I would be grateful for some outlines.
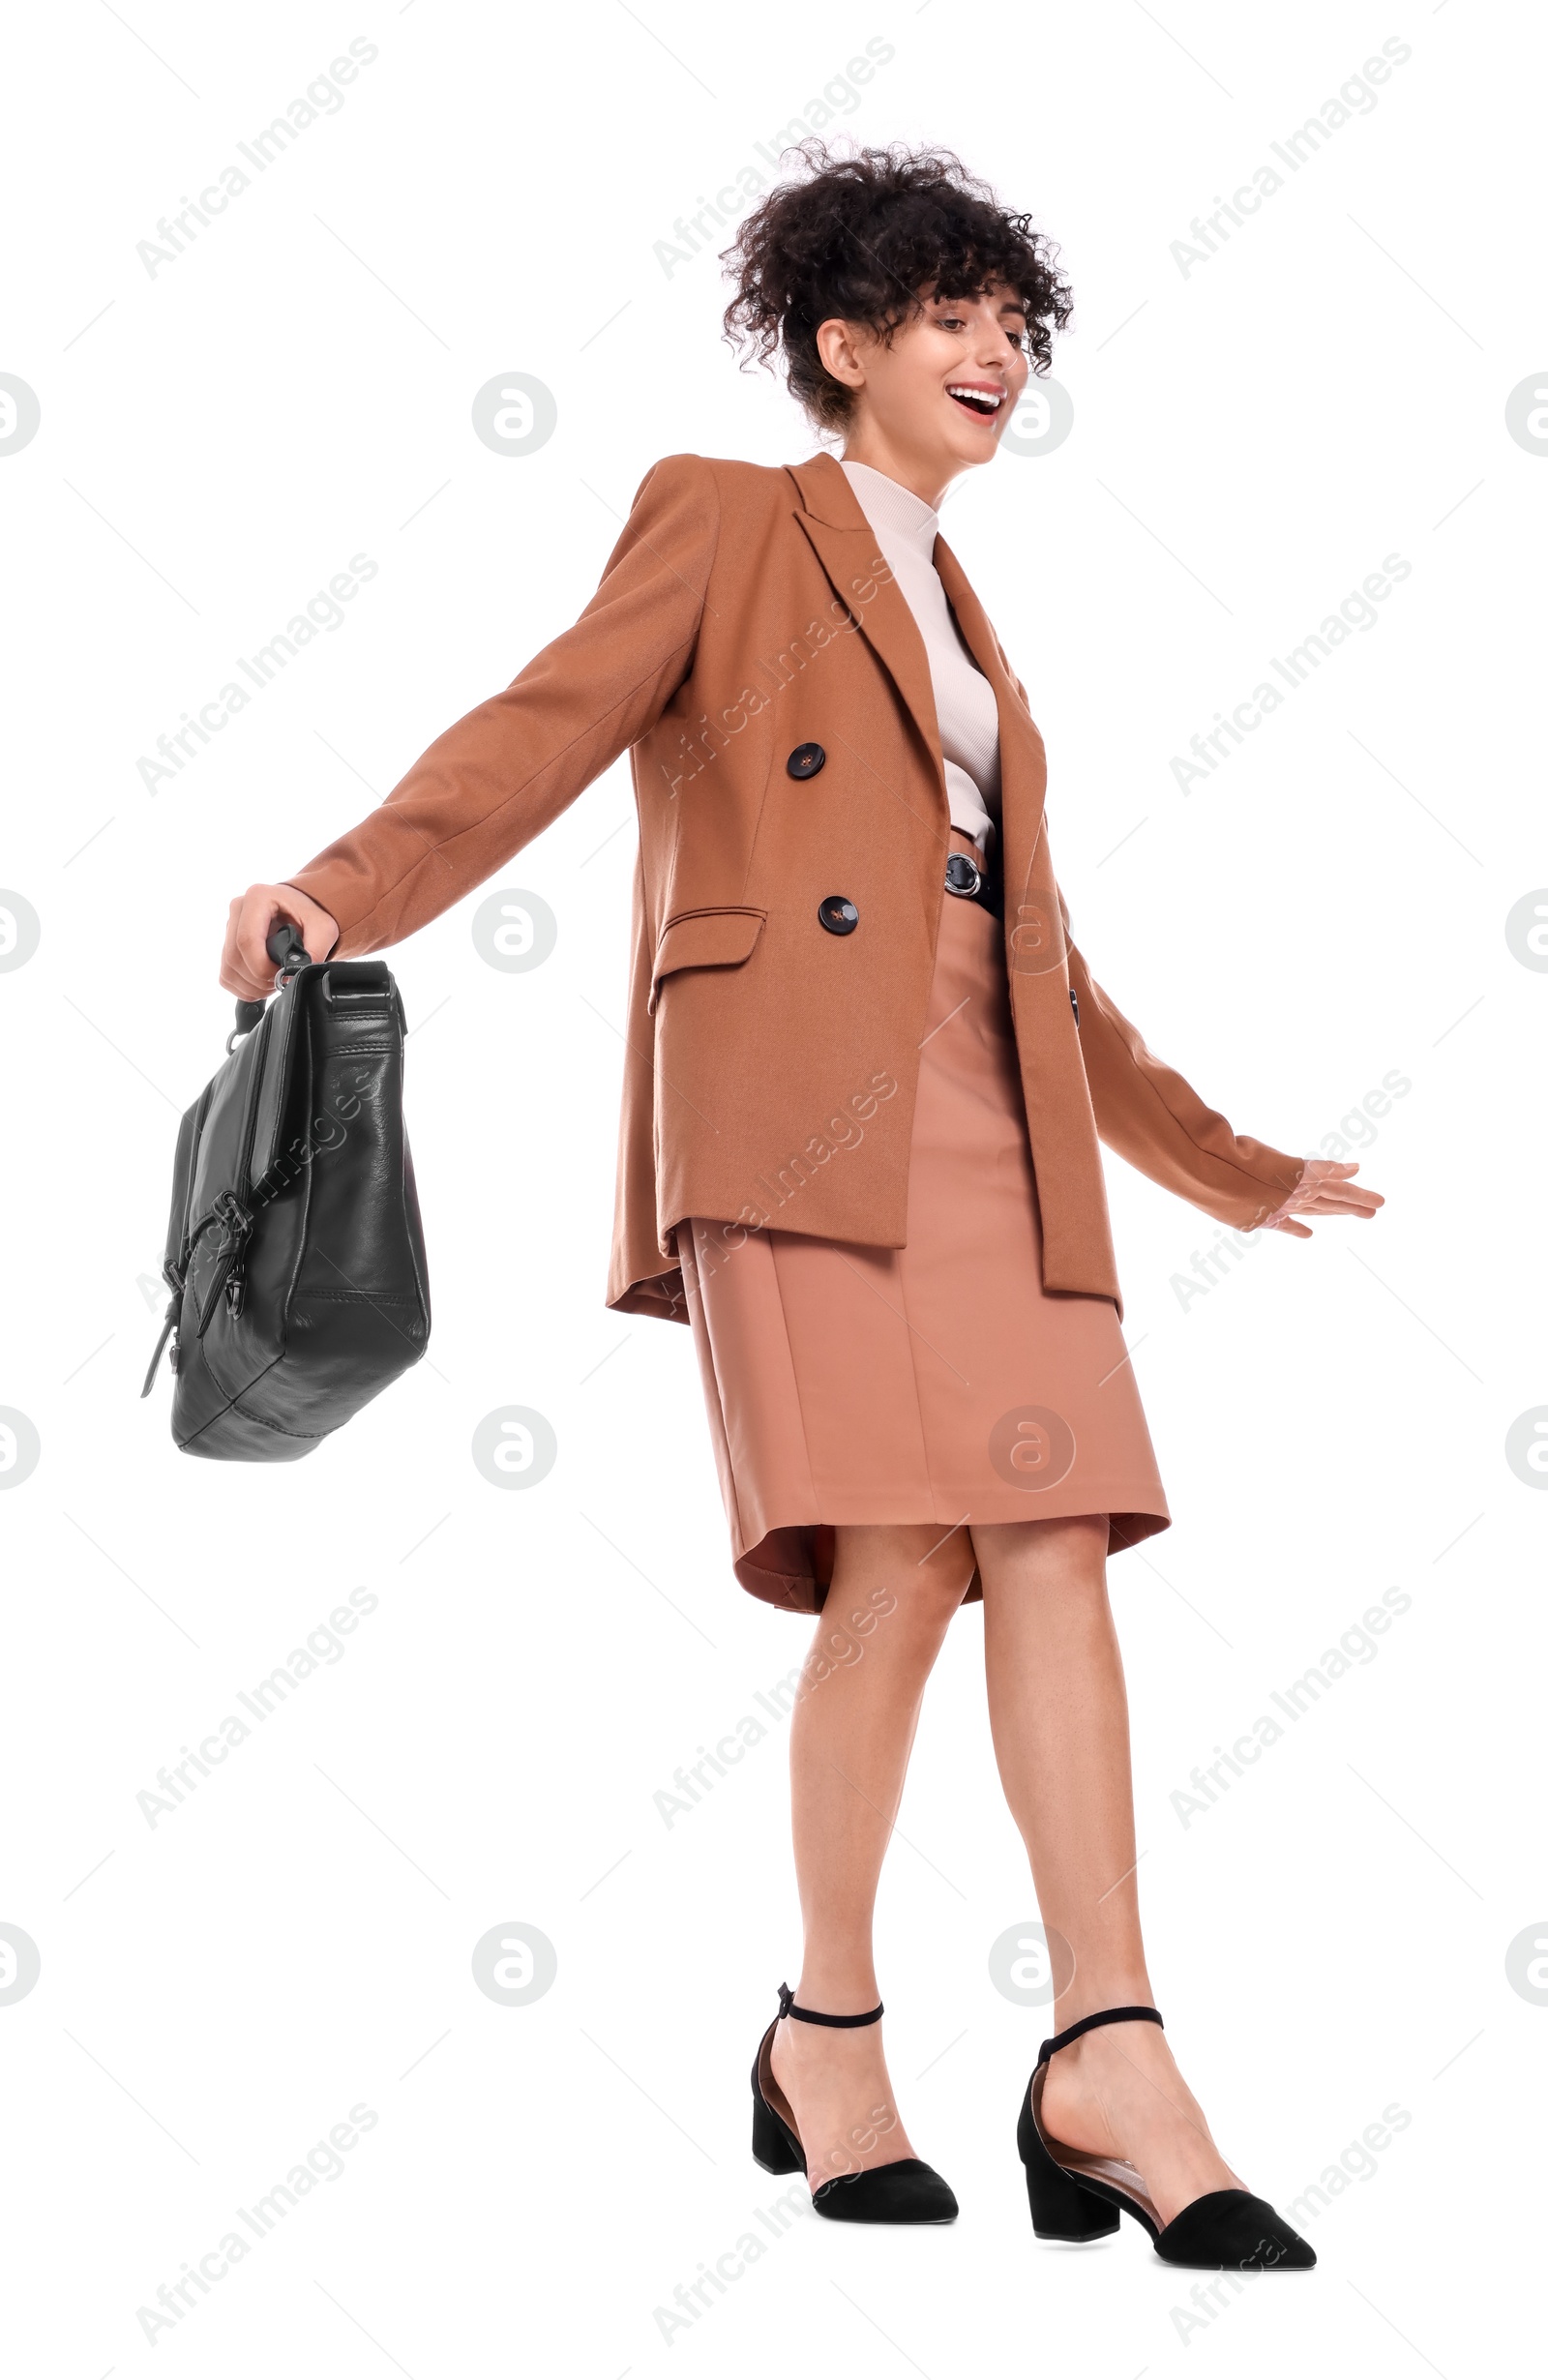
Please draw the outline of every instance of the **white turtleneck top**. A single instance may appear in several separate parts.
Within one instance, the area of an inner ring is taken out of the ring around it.
[[[999,817],[1000,784],[997,708],[993,689],[969,654],[933,560],[939,515],[904,486],[870,466],[846,461],[840,462],[918,627],[928,658],[940,738],[951,823],[971,837],[986,856]]]

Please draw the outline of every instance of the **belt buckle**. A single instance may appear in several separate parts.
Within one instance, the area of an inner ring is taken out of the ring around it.
[[[977,862],[965,853],[954,851],[948,855],[945,870],[945,889],[959,897],[975,898],[983,888],[985,878]]]

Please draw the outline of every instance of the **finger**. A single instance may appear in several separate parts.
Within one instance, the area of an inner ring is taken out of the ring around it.
[[[263,976],[254,975],[246,944],[246,922],[250,913],[253,898],[251,893],[233,900],[229,907],[227,927],[220,972],[221,987],[243,999],[264,999],[272,986],[272,968]]]
[[[275,967],[267,952],[266,943],[278,917],[286,914],[274,887],[252,887],[244,898],[238,925],[238,963],[255,987],[252,997],[266,997],[274,988]]]
[[[1272,1228],[1292,1235],[1310,1238],[1312,1235],[1308,1228],[1287,1215],[1270,1221],[1263,1228]]]
[[[1315,1197],[1296,1211],[1334,1214],[1354,1212],[1370,1215],[1385,1203],[1383,1195],[1362,1186],[1346,1186],[1335,1185]]]
[[[222,987],[228,991],[237,991],[237,924],[241,906],[240,899],[233,899],[229,905],[227,921],[219,967],[219,977]]]
[[[1351,1209],[1374,1211],[1374,1207],[1384,1203],[1383,1196],[1366,1185],[1348,1182],[1301,1183],[1287,1204],[1290,1211],[1304,1212],[1333,1212]]]
[[[265,999],[272,989],[272,970],[264,977],[256,976],[239,949],[235,958],[223,967],[221,980],[223,988],[245,1000]]]

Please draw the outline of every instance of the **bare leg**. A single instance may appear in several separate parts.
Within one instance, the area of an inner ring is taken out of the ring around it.
[[[872,1919],[880,1867],[897,1812],[926,1681],[972,1571],[972,1550],[963,1530],[943,1539],[932,1526],[839,1529],[834,1575],[791,1720],[792,1836],[806,1942],[796,2003],[828,2013],[856,2013],[875,2008],[879,1998],[872,1947]],[[914,2155],[898,2114],[882,2051],[882,2025],[845,2031],[789,2019],[777,2027],[770,2054],[775,2078],[791,2105],[814,2190],[823,2180]]]
[[[986,1668],[992,1731],[1005,1797],[1028,1850],[1042,1922],[1074,1952],[1073,1977],[1060,1975],[1052,2032],[1105,2007],[1153,2003],[1140,1925],[1126,1698],[1120,1658],[1105,1587],[1106,1518],[1083,1518],[974,1528],[985,1603]],[[1094,2031],[1052,2060],[1041,2107],[1045,2130],[1069,2147],[1129,2160],[1142,2175],[1163,2223],[1206,2190],[1244,2187],[1222,2159],[1159,2028],[1141,2023]]]

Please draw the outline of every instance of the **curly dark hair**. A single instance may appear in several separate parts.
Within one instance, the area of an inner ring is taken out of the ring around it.
[[[855,394],[828,373],[817,351],[816,331],[833,316],[864,324],[885,339],[921,311],[921,296],[970,297],[999,283],[1014,288],[1027,309],[1027,345],[1034,372],[1046,376],[1052,362],[1052,332],[1064,329],[1073,312],[1073,293],[1056,269],[1057,246],[1031,228],[1029,215],[1005,211],[989,186],[968,173],[951,151],[894,144],[835,156],[816,137],[797,146],[806,173],[770,191],[741,224],[736,241],[720,258],[737,289],[724,315],[726,341],[746,350],[742,364],[782,361],[790,392],[819,428],[841,431],[852,417]]]

